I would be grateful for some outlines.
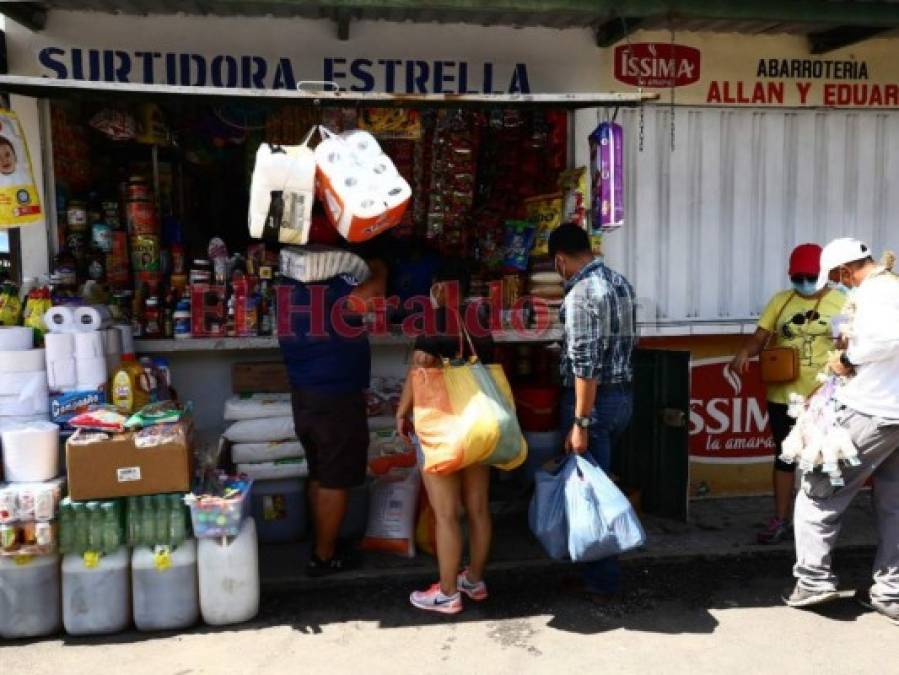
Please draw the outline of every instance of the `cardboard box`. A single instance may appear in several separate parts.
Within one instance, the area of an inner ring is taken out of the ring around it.
[[[79,429],[66,443],[66,458],[69,495],[75,501],[149,495],[158,493],[185,492],[190,490],[193,472],[193,457],[189,440],[189,427],[182,425],[182,432],[178,439],[151,447],[140,447],[135,443],[136,433],[107,434],[107,439],[84,443],[89,433]]]
[[[235,363],[232,367],[232,388],[234,393],[290,393],[290,386],[286,367],[283,361],[268,362]]]

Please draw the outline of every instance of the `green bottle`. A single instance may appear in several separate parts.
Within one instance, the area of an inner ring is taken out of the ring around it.
[[[140,544],[140,538],[141,524],[140,519],[141,515],[139,507],[140,503],[137,497],[128,497],[126,509],[126,530],[127,542],[129,546],[136,546]]]
[[[96,501],[92,501],[87,503],[86,507],[88,515],[88,551],[101,552],[103,549],[103,539],[102,535],[103,529],[103,514],[100,508],[100,503]]]
[[[170,511],[169,516],[169,544],[174,548],[179,546],[183,543],[187,536],[187,529],[185,509],[183,502],[182,494],[173,494],[169,496]]]
[[[116,502],[107,502],[102,504],[103,524],[102,537],[103,553],[108,555],[117,551],[121,545],[121,534],[120,521],[117,512],[117,506]]]
[[[154,503],[151,496],[143,496],[140,501],[141,503],[141,544],[151,547],[155,545],[155,522]]]
[[[169,541],[169,502],[168,495],[164,494],[159,494],[154,496],[155,516],[155,545],[168,545]]]
[[[89,524],[87,511],[84,502],[72,502],[72,506],[74,525],[73,550],[72,552],[81,555],[88,550],[88,534]]]
[[[64,555],[70,553],[74,550],[75,528],[74,514],[72,510],[72,501],[67,497],[60,502],[59,509],[59,551]]]

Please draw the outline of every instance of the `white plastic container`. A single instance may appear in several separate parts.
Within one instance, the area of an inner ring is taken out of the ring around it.
[[[221,539],[203,539],[199,540],[198,565],[200,605],[203,620],[210,625],[227,625],[248,621],[258,615],[260,595],[257,539],[255,523],[252,518],[246,518],[241,527],[239,535],[223,544]]]
[[[131,562],[134,621],[137,628],[142,631],[169,630],[187,628],[195,624],[199,617],[199,600],[197,574],[197,548],[195,539],[189,539],[168,554],[156,554],[153,549],[143,546],[134,549]]]
[[[32,638],[54,634],[61,628],[60,593],[60,559],[58,554],[19,559],[0,556],[0,639]]]
[[[88,567],[83,557],[76,554],[68,554],[63,558],[62,571],[63,620],[66,632],[72,635],[91,635],[116,633],[125,630],[131,623],[130,550],[122,546],[115,554],[101,556],[95,567]]]

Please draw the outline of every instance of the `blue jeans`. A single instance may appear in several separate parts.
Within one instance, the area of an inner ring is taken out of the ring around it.
[[[588,452],[600,468],[609,473],[611,466],[611,455],[613,446],[627,428],[633,412],[633,394],[631,386],[627,385],[600,385],[597,390],[595,406],[592,414],[593,423],[589,428],[589,445]],[[612,557],[584,564],[584,582],[588,591],[603,593],[614,593],[619,590],[620,580],[620,570],[617,557]],[[561,404],[561,429],[566,438],[572,426],[575,413],[575,395],[573,389],[563,389]]]

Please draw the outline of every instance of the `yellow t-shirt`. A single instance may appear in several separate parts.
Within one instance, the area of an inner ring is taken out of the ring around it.
[[[846,298],[841,291],[831,290],[822,298],[816,310],[817,299],[803,297],[788,290],[775,294],[762,313],[757,326],[774,334],[769,346],[791,346],[797,349],[799,356],[800,374],[797,380],[789,383],[767,385],[767,401],[788,405],[790,392],[807,396],[818,387],[817,376],[826,363],[828,352],[834,350],[832,319],[841,314]],[[786,305],[788,297],[794,295]],[[778,312],[783,309],[778,318]]]

